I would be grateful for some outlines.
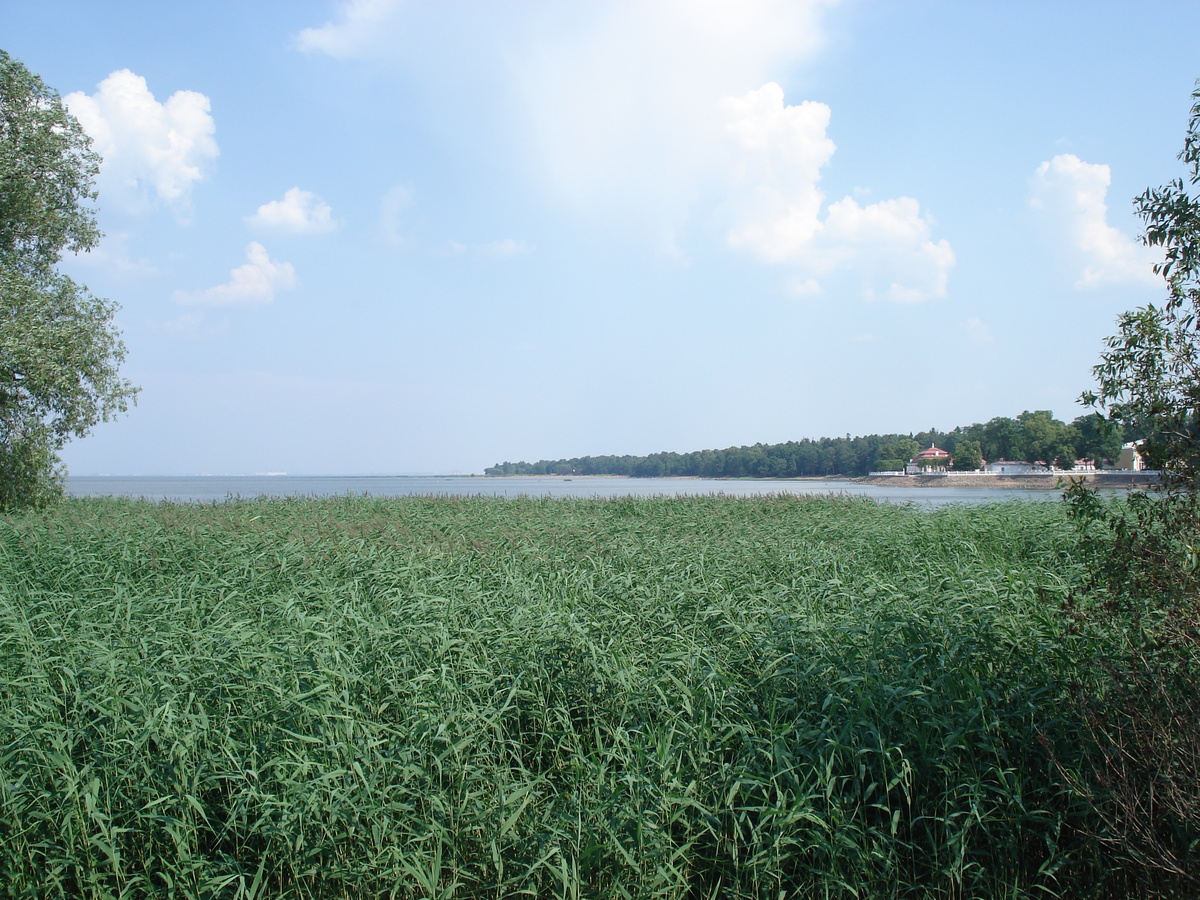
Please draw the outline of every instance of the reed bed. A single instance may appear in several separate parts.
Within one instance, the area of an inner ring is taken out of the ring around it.
[[[1072,530],[1057,504],[1024,503],[925,511],[844,499],[780,497],[583,500],[448,498],[261,500],[185,506],[109,499],[71,500],[52,512],[0,517],[0,897],[312,897],[1014,898],[1067,895],[1098,863],[1084,834],[1088,810],[1063,784],[1080,739],[1062,698],[1092,638],[1064,637],[1059,602],[1082,582]]]

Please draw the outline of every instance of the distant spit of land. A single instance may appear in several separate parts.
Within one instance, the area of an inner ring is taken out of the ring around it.
[[[744,480],[794,482],[867,484],[894,487],[935,488],[1011,488],[1037,490],[1052,490],[1066,486],[1068,480],[1082,480],[1093,486],[1109,488],[1144,488],[1158,483],[1158,473],[1153,471],[1102,470],[1087,472],[1062,471],[1006,475],[952,472],[923,475],[903,475],[847,476],[841,475],[784,477],[776,479],[766,478],[709,478],[694,475],[656,476],[664,480],[708,480],[715,481]],[[620,475],[509,475],[504,477],[518,479],[535,479],[556,478],[569,481],[575,479],[630,479],[638,476]]]
[[[848,479],[857,483],[883,485],[898,487],[978,487],[1019,488],[1039,490],[1050,490],[1065,486],[1069,480],[1082,480],[1093,486],[1115,488],[1137,488],[1150,486],[1158,482],[1158,473],[1151,471],[1112,471],[1074,472],[1067,471],[1006,475],[993,475],[978,473],[944,473],[925,475],[870,476]]]

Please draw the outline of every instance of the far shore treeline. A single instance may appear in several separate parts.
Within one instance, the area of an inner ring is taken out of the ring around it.
[[[1050,462],[1063,469],[1072,468],[1077,459],[1094,459],[1099,466],[1114,462],[1126,437],[1096,414],[1080,416],[1069,424],[1054,418],[1051,410],[1025,411],[1015,418],[1001,417],[944,432],[935,429],[907,434],[878,434],[839,438],[825,438],[685,452],[659,452],[647,456],[607,455],[531,462],[501,462],[484,470],[490,476],[533,475],[613,475],[643,477],[693,476],[698,477],[767,477],[778,478],[832,476],[861,477],[873,471],[898,470],[920,450],[935,444],[955,457],[955,468],[966,470],[977,469],[983,460],[993,461],[1001,459]]]

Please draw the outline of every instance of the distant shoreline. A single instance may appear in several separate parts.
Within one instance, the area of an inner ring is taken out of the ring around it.
[[[924,475],[868,476],[802,476],[781,478],[757,477],[733,478],[686,475],[653,477],[666,480],[721,481],[767,481],[811,483],[836,482],[912,488],[1009,488],[1035,490],[1053,490],[1065,487],[1069,479],[1081,479],[1094,487],[1121,488],[1146,488],[1158,482],[1158,472],[1101,471],[1074,473],[1068,471],[1006,475],[994,475],[970,473],[945,473]],[[641,480],[637,476],[608,474],[600,475],[545,475],[519,475],[483,476],[487,478],[522,479],[618,479]]]
[[[880,476],[869,476],[850,479],[856,483],[918,488],[957,487],[997,487],[1040,490],[1052,490],[1065,487],[1069,480],[1082,480],[1091,486],[1115,488],[1142,488],[1152,486],[1158,482],[1158,472],[1127,472],[1102,471],[1073,473],[1069,471],[1004,475],[991,475],[970,473],[954,474]]]

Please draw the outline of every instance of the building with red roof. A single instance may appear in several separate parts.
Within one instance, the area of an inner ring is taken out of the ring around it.
[[[946,472],[953,463],[953,457],[946,451],[932,444],[929,448],[921,451],[913,458],[909,462],[905,469],[906,474],[922,474]]]

